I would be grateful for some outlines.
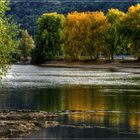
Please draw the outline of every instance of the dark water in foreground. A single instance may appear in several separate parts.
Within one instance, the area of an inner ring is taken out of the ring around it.
[[[98,138],[107,139],[113,138],[120,139],[140,139],[140,75],[131,73],[112,72],[103,70],[89,70],[69,68],[46,68],[28,65],[23,66],[17,65],[13,65],[6,78],[3,82],[3,86],[0,91],[0,109],[23,109],[42,110],[50,112],[60,112],[60,117],[56,120],[62,123],[62,126],[52,127],[34,133],[27,137],[27,139],[32,138],[36,138],[40,139],[43,138],[64,139],[68,138],[85,139],[89,138],[94,139],[100,139]]]

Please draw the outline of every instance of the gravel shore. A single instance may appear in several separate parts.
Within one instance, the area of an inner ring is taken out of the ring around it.
[[[45,128],[49,126],[56,126],[57,124],[58,123],[54,121],[57,117],[59,115],[54,114],[50,113],[52,114],[42,111],[28,111],[24,110],[14,111],[2,110],[4,111],[0,111],[0,138],[11,138],[22,137],[27,135],[34,131],[37,131],[41,129],[41,128]]]

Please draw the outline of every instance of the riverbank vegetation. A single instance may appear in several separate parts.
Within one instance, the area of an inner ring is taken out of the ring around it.
[[[8,3],[6,1],[2,0],[1,2],[0,0],[0,77],[5,74],[7,70],[11,59],[13,54],[15,51],[17,47],[17,41],[18,27],[13,21],[11,18],[12,17],[6,17],[5,14],[6,10],[8,10]]]
[[[22,30],[21,33],[21,39],[19,41],[19,47],[18,45],[19,52],[19,56],[18,54],[19,59],[22,59],[20,60],[26,61],[29,55],[30,57],[32,49],[36,48],[35,47],[35,44],[33,39],[29,34],[27,30]]]
[[[11,4],[10,3],[11,10],[8,11],[7,14],[14,15],[14,17],[18,23],[19,23],[21,28],[25,30],[27,29],[30,34],[33,35],[35,34],[36,30],[36,21],[40,16],[41,15],[45,13],[57,12],[57,13],[66,15],[71,12],[74,11],[80,12],[89,11],[91,12],[100,10],[106,13],[107,13],[108,9],[115,8],[120,10],[124,12],[126,12],[129,6],[130,7],[132,5],[136,5],[138,2],[138,0],[137,1],[127,0],[125,2],[120,0],[109,0],[111,1],[105,0],[107,1],[101,0],[59,0],[56,1],[52,0],[23,0],[10,0]]]
[[[33,58],[38,58],[33,60],[34,63],[38,63],[38,59],[42,63],[48,60],[54,60],[58,58],[63,58],[67,60],[75,60],[75,61],[87,58],[91,60],[97,60],[101,59],[114,60],[114,55],[121,54],[123,55],[130,54],[139,59],[140,55],[139,53],[140,49],[140,44],[139,40],[140,34],[140,21],[139,23],[140,15],[140,6],[139,4],[130,7],[126,13],[121,11],[117,9],[112,8],[108,10],[107,14],[101,11],[91,12],[70,12],[64,19],[64,15],[55,13],[43,14],[38,20],[37,24],[37,28],[36,39],[35,37],[37,48],[32,52],[36,51],[37,52],[32,54]]]
[[[39,18],[37,22],[38,26],[37,32],[35,38],[36,43],[36,47],[33,51],[32,60],[34,62],[41,63],[46,61],[47,60],[51,60],[56,59],[57,56],[63,55],[63,37],[63,32],[64,18],[65,20],[64,15],[55,13],[51,13],[47,14],[44,14]]]
[[[11,60],[12,62],[19,61],[25,61],[29,59],[27,58],[32,58],[32,63],[36,64],[41,63],[45,63],[46,61],[61,60],[75,61],[88,60],[92,61],[95,60],[106,60],[113,61],[115,55],[131,55],[139,60],[140,58],[140,40],[139,42],[140,34],[140,21],[139,23],[140,15],[140,4],[135,5],[129,7],[127,12],[124,12],[118,9],[111,8],[106,12],[99,11],[91,12],[78,12],[74,11],[67,14],[60,14],[56,12],[50,13],[46,13],[40,16],[37,21],[35,21],[37,25],[35,33],[33,37],[29,34],[27,30],[21,30],[9,17],[5,16],[5,14],[8,9],[7,3],[3,1],[1,5],[0,26],[1,32],[0,36],[1,42],[0,46],[2,47],[1,52],[1,68],[4,72]]]

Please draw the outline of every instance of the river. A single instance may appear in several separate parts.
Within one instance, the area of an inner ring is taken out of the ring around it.
[[[12,65],[5,78],[2,83],[0,91],[0,109],[22,109],[41,110],[49,112],[55,112],[60,113],[60,117],[56,120],[64,125],[55,127],[50,127],[34,133],[26,137],[26,139],[35,138],[42,139],[40,138],[63,139],[71,138],[80,139],[107,139],[112,138],[127,139],[132,139],[136,138],[140,139],[140,74],[136,74],[129,72],[117,72],[101,69],[103,70],[96,70],[76,68],[63,68],[45,67],[29,65]]]

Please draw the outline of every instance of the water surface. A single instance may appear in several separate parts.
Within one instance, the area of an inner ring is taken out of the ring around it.
[[[140,138],[140,74],[136,74],[124,72],[113,72],[105,70],[93,70],[89,69],[69,68],[48,68],[36,66],[28,65],[13,65],[9,71],[4,81],[0,91],[0,109],[21,109],[42,110],[50,112],[56,112],[60,113],[60,116],[57,120],[63,125],[55,127],[50,127],[39,132],[35,132],[26,138],[54,138],[58,139],[75,138],[107,138],[121,138],[119,139],[128,138]]]

